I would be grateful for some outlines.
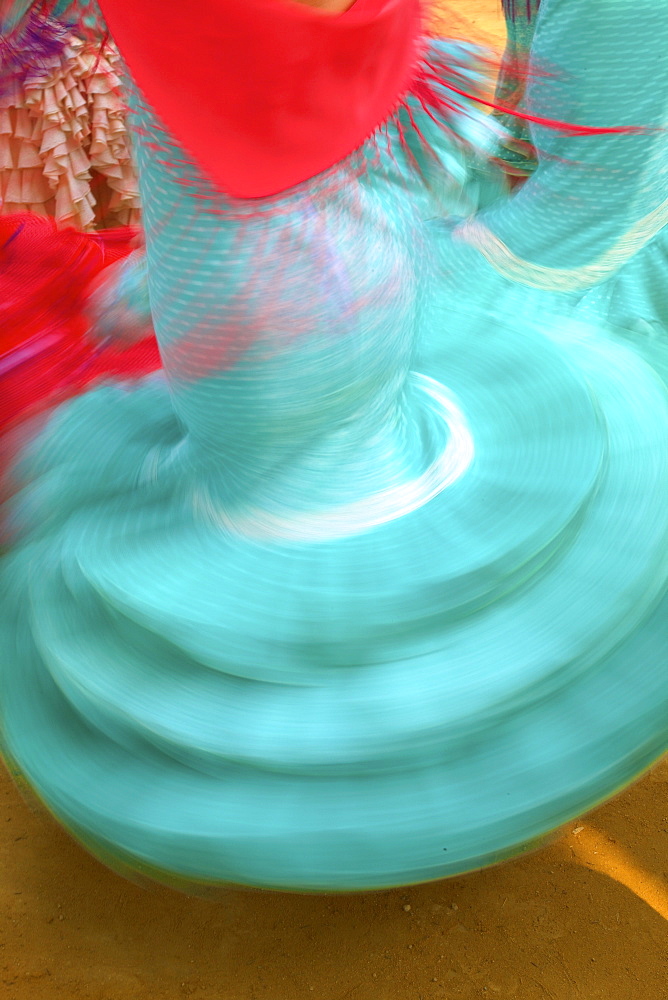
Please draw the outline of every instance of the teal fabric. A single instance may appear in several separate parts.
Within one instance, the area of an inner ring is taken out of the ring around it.
[[[499,159],[510,173],[521,177],[531,173],[537,165],[528,124],[511,111],[526,110],[524,103],[526,81],[528,73],[530,56],[541,0],[503,0],[503,9],[506,28],[506,44],[495,94],[495,102],[503,108],[512,110],[496,111],[495,116],[505,131],[499,144]]]
[[[17,473],[25,485],[9,508],[16,542],[2,563],[2,705],[5,754],[62,823],[105,859],[166,878],[311,891],[362,890],[435,879],[487,865],[519,852],[633,780],[668,744],[668,415],[662,294],[649,295],[643,258],[665,279],[659,234],[598,280],[562,290],[509,277],[483,240],[516,242],[529,263],[548,270],[590,262],[660,202],[665,153],[658,135],[589,140],[589,158],[605,175],[570,164],[577,197],[570,204],[552,159],[538,166],[535,196],[508,198],[499,175],[479,158],[496,143],[492,124],[469,108],[445,131],[414,109],[436,159],[391,122],[349,163],[287,195],[263,203],[235,203],[211,190],[140,102],[139,165],[145,211],[150,298],[165,371],[136,387],[104,386],[62,407],[24,453]],[[545,0],[551,60],[579,71],[578,94],[619,97],[618,78],[589,87],[620,50],[595,47],[622,34],[631,88],[606,110],[616,119],[661,112],[653,94],[668,94],[668,80],[642,73],[640,49],[628,49],[630,4],[600,0],[588,51],[552,25],[560,17],[593,25],[579,3]],[[661,14],[644,40],[665,53],[668,18]],[[650,164],[634,181],[631,170],[617,190],[618,163]]]
[[[578,268],[591,263],[623,240],[629,259],[640,245],[632,230],[653,212],[660,213],[652,228],[656,235],[666,220],[666,168],[668,161],[668,74],[662,54],[668,39],[668,11],[658,10],[653,0],[598,0],[578,6],[571,0],[553,0],[542,4],[532,52],[537,67],[551,67],[553,72],[534,75],[526,100],[532,113],[587,127],[646,127],[645,132],[620,135],[578,137],[537,125],[531,129],[540,160],[540,174],[529,180],[516,196],[495,207],[486,223],[516,256],[550,268]],[[625,261],[618,257],[612,270],[618,271]]]

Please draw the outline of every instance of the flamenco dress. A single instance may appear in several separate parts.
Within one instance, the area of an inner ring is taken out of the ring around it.
[[[119,72],[119,56],[94,5],[74,10],[66,3],[35,3],[22,18],[18,16],[29,4],[25,1],[15,4],[12,18],[6,17],[0,44],[0,216],[28,212],[55,219],[63,227],[72,226],[83,230],[139,224],[139,187],[130,151],[130,140]]]
[[[14,543],[2,561],[2,733],[8,765],[75,836],[110,864],[178,884],[221,883],[310,891],[363,890],[437,879],[494,863],[522,851],[633,780],[666,750],[668,731],[668,405],[661,306],[644,287],[641,260],[659,252],[649,228],[665,197],[667,76],[644,68],[668,43],[668,12],[653,10],[650,31],[639,2],[600,0],[596,19],[576,0],[544,0],[536,30],[537,57],[555,72],[536,76],[533,109],[576,124],[568,134],[534,122],[540,165],[513,198],[490,159],[500,126],[462,95],[486,84],[475,48],[422,37],[419,13],[408,0],[362,0],[340,17],[262,0],[207,0],[195,22],[174,2],[105,0],[103,11],[132,75],[151,305],[164,370],[137,384],[100,386],[57,408],[13,470],[22,487],[6,508]],[[175,51],[193,55],[174,89]],[[653,334],[620,319],[627,307],[645,319]]]

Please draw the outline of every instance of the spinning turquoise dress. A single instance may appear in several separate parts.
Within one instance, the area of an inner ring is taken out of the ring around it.
[[[13,542],[1,565],[2,718],[4,751],[11,766],[71,832],[107,861],[167,879],[315,891],[372,889],[436,879],[491,864],[520,852],[629,783],[665,751],[668,741],[668,423],[665,237],[668,12],[646,2],[543,0],[536,38],[536,61],[560,67],[558,77],[535,76],[527,101],[558,119],[588,125],[652,125],[642,132],[573,138],[541,126],[533,135],[542,160],[520,193],[512,198],[486,155],[498,141],[495,123],[466,102],[443,124],[414,104],[389,120],[352,159],[282,195],[246,202],[211,190],[141,98],[136,107],[151,305],[165,371],[135,386],[105,385],[59,408],[24,452],[13,476],[23,485],[7,507]],[[434,42],[445,62],[464,64],[475,83],[476,52],[454,43]]]

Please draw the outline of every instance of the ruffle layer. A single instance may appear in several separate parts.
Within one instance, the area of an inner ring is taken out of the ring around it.
[[[28,73],[23,81],[17,81],[0,98],[0,213],[5,215],[26,211],[55,218],[59,224],[84,229],[122,225],[136,225],[139,220],[139,197],[117,67],[119,55],[111,45],[85,42],[70,35],[60,54],[51,56],[50,63]]]

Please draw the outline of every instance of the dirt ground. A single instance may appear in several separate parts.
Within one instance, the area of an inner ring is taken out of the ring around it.
[[[108,871],[76,845],[48,817],[27,807],[5,774],[0,779],[0,861],[4,873],[0,887],[0,1000],[349,1000],[667,1000],[668,989],[668,762],[663,763],[630,790],[582,821],[571,824],[560,840],[542,851],[493,870],[417,888],[357,896],[317,897],[226,890],[213,902],[184,896],[166,888],[137,886]],[[503,31],[494,0],[458,0],[457,6],[479,37],[499,42]]]
[[[214,902],[185,896],[167,888],[132,885],[93,860],[44,814],[30,812],[5,775],[0,790],[0,862],[5,873],[0,890],[0,998],[7,1000],[377,1000],[667,1000],[668,985],[668,761],[614,801],[571,827],[561,840],[538,853],[486,872],[414,888],[358,896],[306,896],[226,890]]]

